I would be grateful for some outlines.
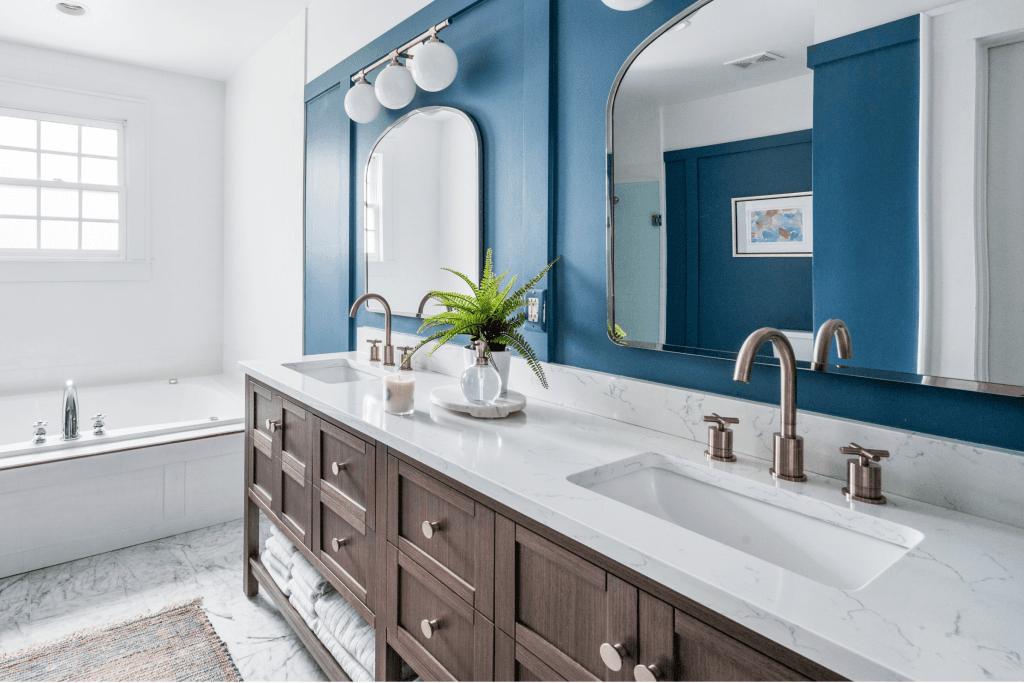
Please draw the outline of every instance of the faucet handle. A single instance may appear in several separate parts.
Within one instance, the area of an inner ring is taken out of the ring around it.
[[[33,443],[40,444],[46,442],[46,427],[49,422],[42,420],[34,422],[33,429],[33,437],[34,435]]]
[[[381,340],[368,339],[367,342],[371,345],[370,352],[370,362],[380,362],[380,351],[377,345],[381,343]]]
[[[89,418],[93,420],[93,425],[94,435],[99,436],[104,434],[105,419],[108,415],[99,413]]]
[[[712,414],[703,416],[703,421],[709,423],[717,423],[719,430],[726,430],[730,424],[739,424],[740,422],[739,418],[731,417],[723,417],[713,412]]]
[[[890,457],[890,453],[885,450],[874,450],[864,448],[855,443],[851,443],[849,447],[840,447],[840,453],[846,455],[853,455],[861,457],[860,466],[867,466],[870,460],[878,462],[882,458],[886,458]]]
[[[400,351],[400,357],[403,361],[399,370],[408,371],[414,370],[411,364],[412,355],[408,353],[416,347],[406,346],[403,347],[397,347],[398,351]]]

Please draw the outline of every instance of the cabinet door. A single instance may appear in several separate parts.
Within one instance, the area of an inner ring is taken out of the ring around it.
[[[274,394],[275,404],[280,405],[280,426],[275,433],[277,446],[284,466],[289,466],[304,479],[312,480],[312,438],[314,417],[303,408],[293,403],[288,399]]]
[[[496,524],[496,625],[514,638],[517,652],[520,646],[567,681],[631,680],[636,660],[638,592],[635,587],[530,531],[498,516]],[[544,675],[533,668],[533,675]]]
[[[566,680],[521,644],[516,643],[499,629],[495,631],[495,681],[550,681],[561,682]]]
[[[294,535],[297,542],[307,548],[311,548],[311,513],[314,494],[312,483],[303,477],[301,472],[293,466],[288,458],[280,458],[278,493],[273,502],[273,511],[279,520],[284,523],[284,527]]]
[[[362,603],[372,609],[377,609],[373,599],[376,538],[374,532],[344,504],[331,496],[328,490],[320,490],[314,503],[314,553],[356,597]]]
[[[639,598],[639,616],[638,663],[633,670],[633,678],[638,681],[804,681],[809,679],[775,660],[709,625],[641,591]]]

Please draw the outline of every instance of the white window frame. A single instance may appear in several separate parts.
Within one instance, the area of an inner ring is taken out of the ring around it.
[[[0,109],[7,115],[101,127],[121,127],[123,132],[119,137],[119,186],[98,186],[46,181],[2,180],[3,184],[18,184],[46,187],[71,187],[109,191],[116,189],[120,192],[119,210],[120,226],[118,252],[32,250],[0,252],[0,282],[31,281],[81,281],[148,280],[151,276],[148,198],[147,149],[149,121],[149,102],[140,99],[0,78]]]
[[[364,250],[367,256],[367,261],[379,262],[385,260],[383,235],[384,227],[384,155],[380,153],[371,154],[370,162],[367,166],[367,174],[364,200],[366,207],[364,214]],[[374,253],[371,258],[369,247],[371,240],[373,243]],[[376,195],[371,198],[371,187]],[[370,216],[372,212],[373,216],[372,222]],[[376,177],[371,178],[371,174]]]

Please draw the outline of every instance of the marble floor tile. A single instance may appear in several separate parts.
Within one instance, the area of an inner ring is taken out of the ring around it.
[[[231,522],[18,575],[0,579],[0,652],[10,652],[35,644],[44,643],[77,630],[109,623],[151,610],[158,610],[170,603],[201,596],[203,609],[220,638],[224,641],[244,681],[322,681],[327,679],[265,592],[249,600],[242,592],[242,521]],[[262,521],[261,536],[269,534],[270,522]]]

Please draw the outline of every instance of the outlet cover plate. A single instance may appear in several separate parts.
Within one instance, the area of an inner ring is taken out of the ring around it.
[[[547,294],[547,289],[535,289],[527,291],[526,298],[529,304],[526,309],[527,321],[524,326],[524,329],[536,332],[546,332],[546,318],[547,308],[546,304]]]

